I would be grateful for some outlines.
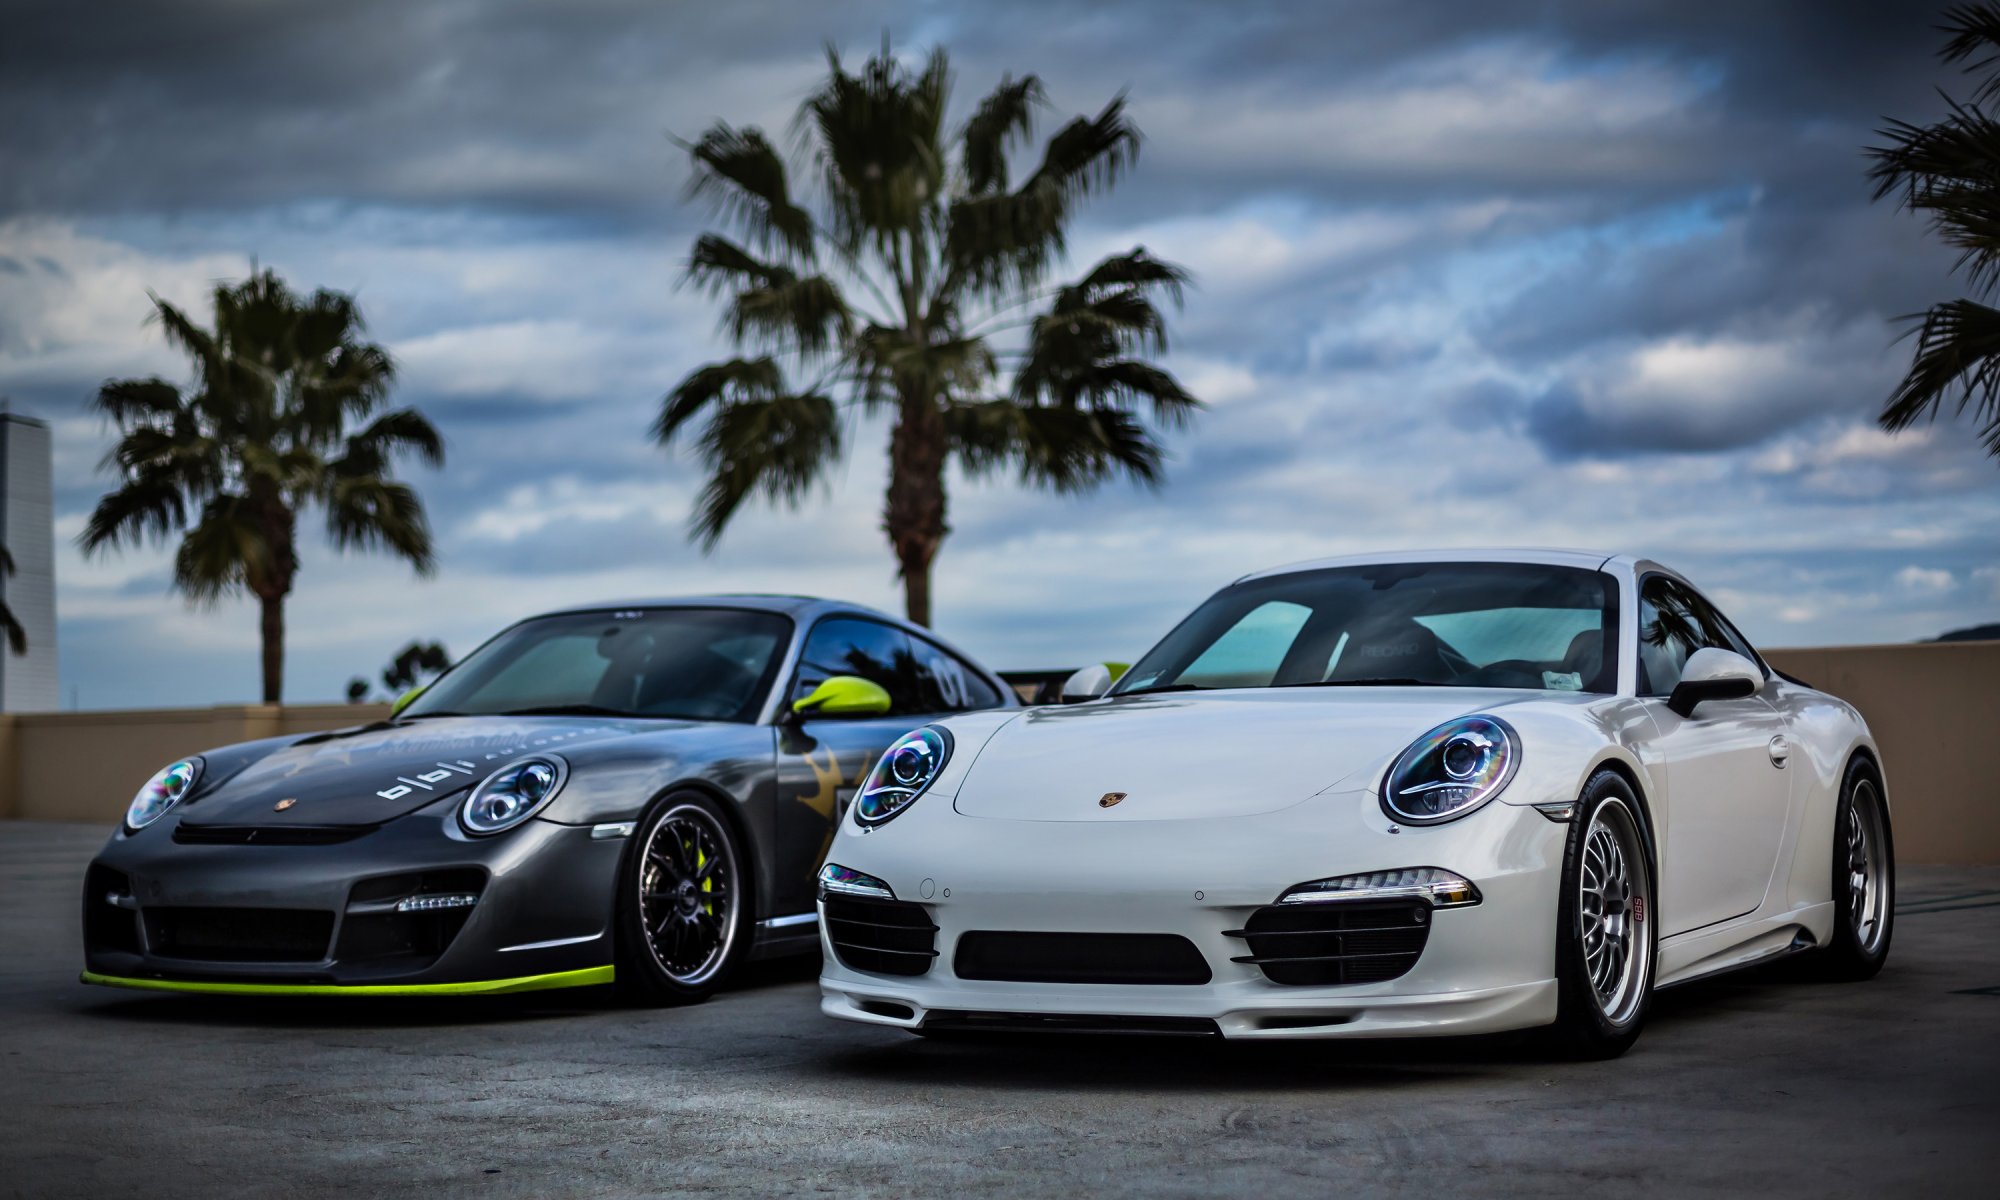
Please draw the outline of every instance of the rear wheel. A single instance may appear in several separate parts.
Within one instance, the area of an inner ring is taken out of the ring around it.
[[[1825,973],[1834,979],[1861,980],[1875,976],[1886,960],[1893,930],[1894,869],[1892,837],[1888,811],[1877,779],[1867,764],[1858,760],[1850,766],[1836,813],[1832,846],[1832,894],[1836,910],[1833,934],[1821,959]]]
[[[744,856],[729,818],[716,802],[696,792],[672,793],[656,802],[639,823],[620,881],[616,978],[622,992],[636,1002],[655,1005],[696,1003],[708,998],[733,972],[749,948],[749,895]]]
[[[1652,999],[1657,943],[1653,861],[1639,802],[1630,785],[1613,771],[1595,774],[1582,791],[1566,848],[1559,908],[1557,951],[1559,1014],[1551,1035],[1561,1052],[1580,1058],[1613,1058],[1625,1052],[1637,1038]]]

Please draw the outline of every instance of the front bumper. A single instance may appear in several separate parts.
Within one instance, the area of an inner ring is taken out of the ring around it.
[[[506,834],[476,840],[459,833],[447,804],[428,807],[353,839],[329,845],[198,845],[174,841],[175,814],[136,835],[116,834],[88,870],[84,898],[86,983],[157,990],[239,994],[466,995],[611,983],[613,890],[625,841],[593,838],[591,829],[533,820]],[[446,881],[445,892],[478,896],[469,907],[403,914],[394,911],[399,881]],[[259,943],[266,928],[280,931],[283,942]]]
[[[1391,833],[1370,792],[1334,795],[1264,816],[1188,821],[1021,822],[967,818],[942,805],[921,805],[866,836],[844,828],[828,858],[887,881],[900,899],[918,902],[936,926],[936,958],[921,976],[905,977],[860,970],[840,959],[823,922],[822,1010],[830,1016],[905,1028],[973,1021],[1031,1026],[1064,1016],[1080,1027],[1116,1029],[1178,1024],[1236,1037],[1335,1038],[1487,1033],[1547,1024],[1557,1016],[1554,958],[1558,885],[1566,828],[1525,807],[1493,803],[1459,822]],[[1292,886],[1332,875],[1431,865],[1467,876],[1481,890],[1481,904],[1435,910],[1421,956],[1404,974],[1379,982],[1333,985],[1274,983],[1259,966],[1231,961],[1246,954],[1245,941],[1227,935]],[[1198,948],[1213,977],[1200,984],[1000,982],[959,978],[953,964],[960,936],[974,930],[1179,935]]]

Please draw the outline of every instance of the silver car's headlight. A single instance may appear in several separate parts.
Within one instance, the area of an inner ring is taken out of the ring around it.
[[[1465,816],[1505,789],[1518,767],[1520,755],[1519,738],[1507,723],[1491,716],[1466,716],[1446,722],[1421,737],[1400,754],[1385,779],[1381,799],[1384,810],[1392,819],[1411,825],[1435,824]]]
[[[877,825],[894,817],[916,800],[935,780],[948,760],[953,744],[949,731],[936,727],[925,727],[904,736],[890,747],[869,774],[854,805],[855,819],[864,826]]]
[[[154,775],[139,791],[130,803],[125,819],[126,827],[135,832],[153,823],[181,802],[200,779],[203,761],[197,757],[177,761]]]
[[[540,755],[514,761],[498,770],[477,786],[461,807],[459,814],[460,823],[465,832],[477,836],[496,834],[513,828],[536,814],[554,797],[566,780],[568,769],[565,760],[553,755]]]

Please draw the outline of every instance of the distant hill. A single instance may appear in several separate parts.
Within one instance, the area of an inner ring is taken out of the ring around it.
[[[1936,642],[1948,642],[1971,641],[2000,640],[2000,623],[1990,623],[1951,631],[1929,640]]]

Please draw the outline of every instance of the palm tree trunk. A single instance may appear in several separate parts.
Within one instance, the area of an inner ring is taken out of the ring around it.
[[[261,616],[261,651],[263,704],[281,704],[284,664],[284,593],[260,596]]]
[[[897,559],[905,591],[906,617],[925,627],[932,623],[931,567],[948,531],[943,473],[947,449],[943,413],[931,397],[905,397],[890,444],[890,476],[883,524]]]

